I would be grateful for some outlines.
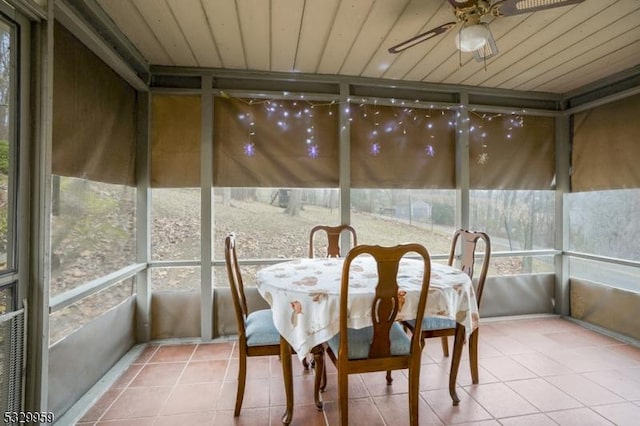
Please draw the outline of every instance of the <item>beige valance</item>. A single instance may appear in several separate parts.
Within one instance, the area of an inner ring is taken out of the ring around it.
[[[573,120],[572,174],[571,179],[572,192],[584,191],[631,188],[640,188],[640,168],[637,163],[640,158],[640,95],[636,95],[627,98],[575,114]]]
[[[470,128],[469,147],[470,189],[519,189],[538,190],[551,189],[555,174],[555,119],[551,117],[529,116],[510,114],[492,114],[473,111],[470,115]]]
[[[214,104],[214,185],[220,187],[337,187],[339,179],[338,116],[337,104],[312,104],[304,101],[231,99],[216,97]]]
[[[455,188],[455,141],[454,112],[446,110],[434,110],[372,105],[353,105],[351,109],[351,186],[355,188],[439,188],[448,189]]]
[[[201,121],[201,97],[197,95],[180,95],[154,94],[151,99],[151,187],[200,187]]]
[[[136,121],[136,91],[60,24],[56,22],[54,29],[54,53],[52,151],[52,174],[83,178],[96,181],[118,184],[135,185]]]

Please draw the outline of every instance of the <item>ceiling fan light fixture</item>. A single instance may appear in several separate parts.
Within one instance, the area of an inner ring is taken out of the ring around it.
[[[473,52],[485,46],[491,36],[491,33],[486,24],[473,24],[461,28],[461,30],[456,34],[455,41],[457,48],[463,52]]]

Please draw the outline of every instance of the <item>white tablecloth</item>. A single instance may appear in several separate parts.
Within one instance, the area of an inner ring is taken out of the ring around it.
[[[302,359],[313,347],[326,341],[339,332],[339,303],[343,258],[306,258],[276,264],[260,269],[257,274],[257,286],[261,295],[272,307],[275,327]],[[479,317],[475,294],[471,281],[467,275],[461,271],[445,265],[432,263],[430,285],[425,316],[436,316],[453,319],[464,326],[468,337],[478,324]],[[349,328],[362,328],[371,325],[371,307],[377,282],[377,270],[373,257],[361,256],[353,261],[351,267],[349,295]],[[397,320],[415,319],[422,275],[422,261],[411,259],[402,259],[399,270],[399,287],[401,307]]]

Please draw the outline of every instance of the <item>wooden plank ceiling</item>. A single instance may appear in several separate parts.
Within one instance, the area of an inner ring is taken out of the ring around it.
[[[471,53],[459,53],[454,44],[455,30],[426,41],[399,54],[389,54],[388,48],[408,38],[455,19],[452,6],[444,0],[112,0],[97,0],[99,4],[151,65],[157,65],[341,75],[555,93],[567,93],[593,82],[640,65],[640,0],[587,0],[579,4],[507,17],[489,18],[489,24],[500,53],[485,63],[477,62]]]

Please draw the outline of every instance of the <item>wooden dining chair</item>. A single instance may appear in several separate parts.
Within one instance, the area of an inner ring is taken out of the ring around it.
[[[356,246],[357,244],[357,235],[355,229],[349,225],[330,226],[324,225],[318,225],[311,228],[309,239],[309,258],[315,258],[315,242],[318,232],[325,232],[327,240],[327,248],[326,257],[341,257],[341,249],[340,244],[342,233],[347,232],[351,234],[351,247]],[[308,370],[310,365],[315,368],[314,359],[308,360],[305,357],[302,361],[304,369]]]
[[[459,248],[461,253],[460,262],[458,267],[472,279],[474,274],[475,253],[478,241],[483,239],[484,245],[484,255],[481,270],[475,288],[476,300],[479,308],[488,270],[491,251],[491,245],[489,236],[485,232],[471,231],[460,229],[454,233],[450,249],[448,262],[449,266],[455,266],[456,252]],[[449,357],[448,336],[456,336],[456,321],[452,319],[428,316],[423,319],[421,334],[422,339],[441,337],[441,342],[444,355]],[[478,384],[478,329],[476,329],[469,339],[469,354],[472,380],[473,384]],[[415,328],[415,321],[404,321],[404,325],[413,332]]]
[[[340,246],[341,236],[343,232],[348,232],[351,234],[352,242],[351,247],[357,246],[357,237],[355,229],[349,225],[330,226],[318,225],[312,228],[310,232],[309,243],[309,258],[315,258],[315,253],[314,242],[317,233],[323,231],[326,233],[327,241],[327,252],[326,257],[341,257],[341,253]]]
[[[272,309],[265,309],[252,312],[248,312],[242,277],[236,252],[236,236],[232,233],[225,238],[225,262],[236,316],[238,331],[239,362],[238,381],[234,416],[239,416],[243,401],[246,377],[247,357],[280,355],[280,335],[273,322]]]
[[[337,368],[339,409],[342,426],[348,425],[348,375],[379,371],[388,371],[400,369],[408,369],[410,425],[418,425],[419,385],[422,343],[421,334],[421,326],[426,304],[430,279],[430,259],[427,249],[419,244],[406,244],[389,247],[362,245],[354,247],[346,256],[341,276],[340,315],[339,334],[330,339],[326,345],[327,354]],[[372,326],[361,329],[348,329],[350,277],[351,264],[358,256],[371,255],[377,263],[378,281],[371,309]],[[417,306],[416,334],[410,337],[403,330],[401,326],[396,320],[402,301],[399,296],[398,273],[400,260],[406,253],[417,253],[424,264],[424,271],[421,284],[421,292]]]

